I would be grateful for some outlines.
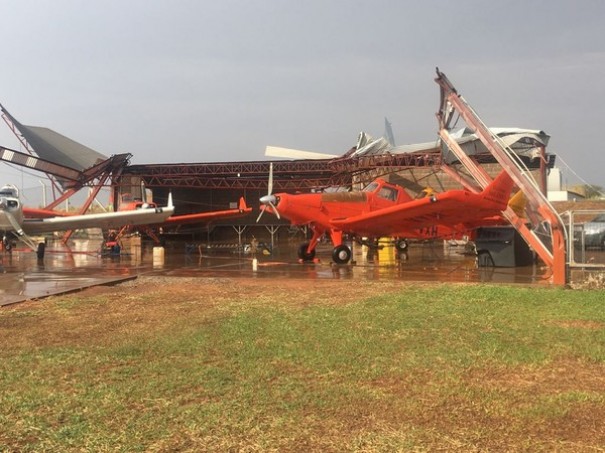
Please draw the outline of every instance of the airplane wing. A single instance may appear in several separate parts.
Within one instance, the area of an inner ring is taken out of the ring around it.
[[[236,218],[248,215],[253,209],[247,206],[243,197],[239,200],[239,206],[237,209],[233,209],[217,211],[213,211],[190,214],[171,216],[162,223],[167,226],[193,223],[208,222],[214,220],[219,220]]]
[[[426,197],[390,207],[359,215],[331,221],[333,226],[344,231],[354,231],[359,234],[371,236],[383,235],[385,236],[394,235],[401,232],[408,232],[432,226],[443,226],[452,227],[464,224],[469,221],[475,224],[482,218],[488,218],[498,214],[493,208],[485,209],[478,203],[474,203],[468,199],[471,195],[462,191],[450,191],[430,197]]]
[[[174,208],[169,201],[169,206],[164,207],[140,209],[136,210],[94,214],[75,215],[62,217],[62,216],[47,218],[25,218],[21,226],[24,232],[28,235],[48,232],[92,228],[110,229],[117,228],[127,225],[139,225],[156,224],[164,222],[174,212]]]
[[[49,218],[58,216],[63,217],[72,215],[68,213],[51,210],[23,207],[23,214],[25,218]]]

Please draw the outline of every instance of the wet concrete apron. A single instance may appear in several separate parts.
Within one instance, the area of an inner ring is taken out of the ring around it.
[[[157,259],[151,245],[143,248],[141,253],[116,256],[101,256],[84,241],[70,249],[57,245],[49,245],[44,260],[38,260],[35,253],[26,250],[14,251],[11,255],[5,254],[0,257],[0,306],[62,293],[75,291],[91,286],[113,284],[143,275],[182,276],[278,279],[288,278],[305,279],[394,279],[408,281],[517,283],[526,284],[546,284],[549,276],[545,270],[535,266],[519,268],[477,268],[475,256],[465,255],[463,247],[447,247],[440,243],[428,244],[412,244],[406,254],[396,255],[393,249],[384,249],[367,257],[367,251],[358,247],[354,248],[353,264],[336,265],[331,262],[331,245],[318,246],[316,263],[300,263],[296,256],[297,245],[279,245],[271,255],[257,253],[257,270],[253,269],[253,256],[237,250],[212,250],[193,248],[178,244],[168,245],[161,260]]]

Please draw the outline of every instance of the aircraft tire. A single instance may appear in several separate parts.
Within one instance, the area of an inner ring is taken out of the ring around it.
[[[42,242],[38,244],[36,254],[38,259],[43,259],[45,254],[45,243]]]
[[[343,244],[334,248],[332,253],[332,257],[333,261],[337,264],[345,264],[349,262],[351,258],[352,253],[350,248]]]
[[[407,251],[409,245],[406,239],[400,239],[396,241],[395,246],[398,252],[403,252]]]
[[[307,249],[309,245],[309,243],[302,243],[298,250],[298,256],[301,260],[306,261],[312,261],[315,257],[315,249],[314,249],[309,253],[307,253]]]

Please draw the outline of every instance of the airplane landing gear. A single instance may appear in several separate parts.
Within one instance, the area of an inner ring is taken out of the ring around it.
[[[403,252],[407,251],[408,247],[408,243],[406,239],[398,239],[395,244],[395,246],[398,252]]]
[[[44,258],[45,252],[45,244],[46,243],[42,242],[38,244],[36,253],[39,260],[41,260]]]
[[[345,264],[349,262],[351,258],[352,254],[351,250],[347,245],[342,244],[334,248],[332,253],[332,257],[333,261],[337,264]]]
[[[12,243],[10,239],[6,236],[5,235],[2,239],[2,246],[3,250],[10,253],[12,249]]]
[[[298,256],[301,260],[306,261],[312,261],[315,257],[315,250],[314,248],[311,252],[307,252],[308,247],[310,243],[302,243],[298,250]]]

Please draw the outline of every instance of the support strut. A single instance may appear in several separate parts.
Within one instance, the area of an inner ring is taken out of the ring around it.
[[[476,180],[481,187],[486,187],[492,179],[469,157],[449,134],[450,125],[456,113],[460,115],[502,167],[508,173],[528,200],[528,215],[533,224],[531,228],[509,208],[503,214],[544,262],[548,266],[552,269],[552,282],[557,285],[565,285],[567,281],[565,248],[566,232],[561,218],[532,177],[523,167],[519,158],[490,131],[470,106],[456,90],[446,76],[437,69],[437,76],[435,80],[441,89],[441,101],[440,110],[437,114],[439,125],[439,134],[443,141],[458,158]],[[535,233],[539,227],[545,228],[550,240],[545,242]]]

